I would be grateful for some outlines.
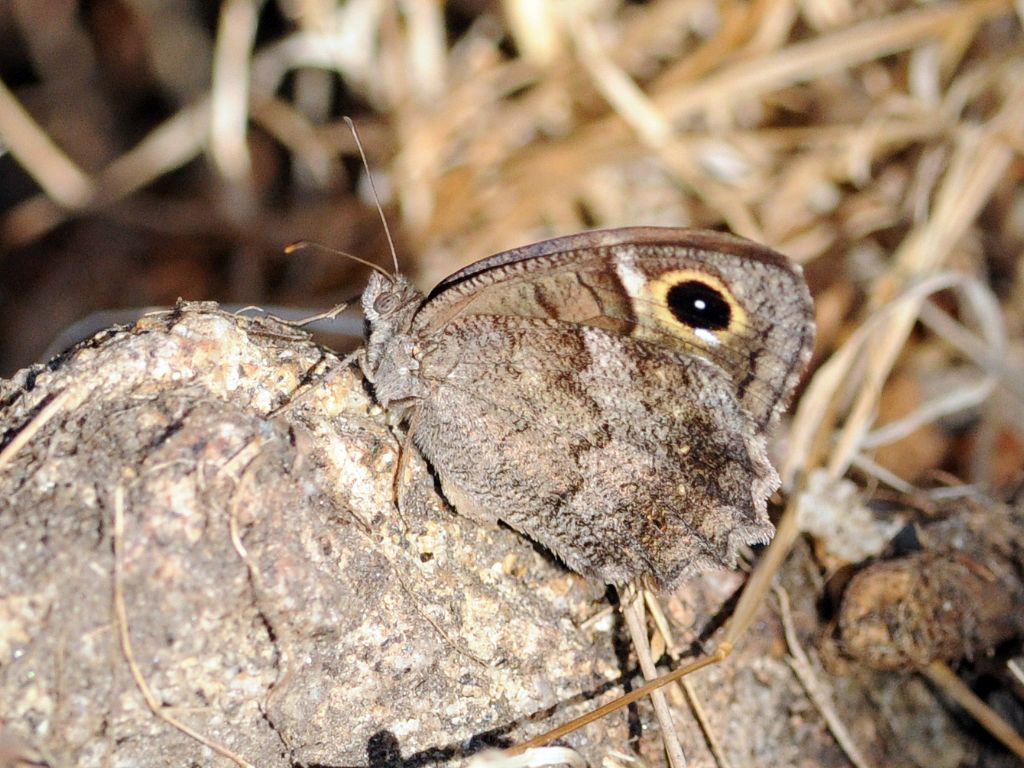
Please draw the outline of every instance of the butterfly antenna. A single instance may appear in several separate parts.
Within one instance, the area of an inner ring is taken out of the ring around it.
[[[301,240],[290,243],[283,248],[284,253],[289,255],[298,251],[305,249],[317,249],[324,252],[342,256],[371,268],[385,277],[390,281],[393,281],[393,276],[384,268],[365,259],[359,257],[347,252],[332,248],[315,242]]]
[[[353,120],[345,115],[343,119],[349,127],[351,131],[365,170],[373,198],[383,225],[389,248],[391,253],[396,275],[400,270],[396,251],[387,220],[380,201],[360,138]]]

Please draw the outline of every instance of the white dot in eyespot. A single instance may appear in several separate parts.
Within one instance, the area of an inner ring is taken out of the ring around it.
[[[694,307],[699,310],[706,310],[707,306],[706,302],[702,299],[698,299],[694,301]]]
[[[710,330],[703,328],[694,329],[694,334],[703,341],[712,346],[717,346],[721,343],[718,337]]]

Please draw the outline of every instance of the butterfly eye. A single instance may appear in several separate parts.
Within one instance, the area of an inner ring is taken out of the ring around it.
[[[394,293],[382,293],[374,299],[373,307],[375,312],[380,316],[385,317],[391,314],[398,309],[400,303],[400,299],[398,295]]]
[[[718,289],[698,280],[690,280],[674,284],[667,293],[666,298],[669,309],[678,321],[694,329],[721,330],[729,327],[732,311],[729,303]]]

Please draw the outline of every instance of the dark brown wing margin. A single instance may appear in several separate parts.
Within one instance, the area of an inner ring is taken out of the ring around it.
[[[507,264],[575,250],[631,244],[672,245],[716,251],[769,263],[791,272],[793,269],[788,259],[764,246],[728,233],[710,230],[651,226],[647,227],[628,227],[590,231],[546,240],[490,256],[467,266],[451,275],[436,286],[428,296],[427,302],[449,289],[487,270]]]

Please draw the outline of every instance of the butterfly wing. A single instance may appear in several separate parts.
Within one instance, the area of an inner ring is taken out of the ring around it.
[[[731,381],[713,363],[638,339],[625,346],[615,331],[539,318],[466,314],[450,322],[436,334],[419,370],[428,393],[418,404],[412,439],[434,468],[446,496],[463,515],[502,520],[551,549],[576,571],[618,585],[645,574],[666,587],[692,569],[732,564],[738,543],[766,542],[772,530],[765,511],[766,499],[779,481],[749,416],[730,393]]]
[[[683,229],[646,227],[597,231],[550,240],[492,256],[453,274],[435,288],[416,317],[417,335],[430,336],[457,319],[469,315],[533,317],[604,329],[683,353],[702,357],[725,371],[732,380],[736,396],[761,430],[766,429],[786,402],[808,360],[813,342],[812,303],[799,268],[766,247],[723,233]]]

